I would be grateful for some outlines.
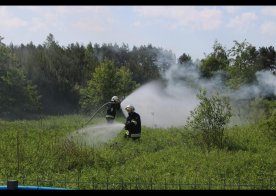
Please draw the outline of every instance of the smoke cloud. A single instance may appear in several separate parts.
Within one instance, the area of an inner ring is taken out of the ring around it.
[[[240,117],[241,112],[244,101],[248,101],[261,96],[267,96],[276,95],[276,77],[269,71],[261,71],[256,73],[256,83],[249,85],[245,85],[236,90],[232,90],[225,86],[222,77],[224,73],[222,72],[218,72],[210,79],[205,79],[201,78],[198,66],[194,64],[190,64],[182,65],[176,64],[164,73],[162,81],[153,81],[140,87],[124,99],[124,100],[121,104],[125,117],[127,114],[124,109],[129,103],[135,107],[135,111],[141,116],[141,121],[142,125],[155,128],[157,127],[161,128],[178,127],[185,126],[188,116],[190,116],[190,112],[196,108],[199,103],[199,101],[196,96],[199,90],[203,88],[207,90],[208,95],[218,92],[223,96],[229,97],[232,108],[233,120],[236,116]],[[240,114],[236,114],[238,110]],[[245,111],[242,115],[246,115]]]
[[[198,102],[195,97],[195,93],[189,89],[185,87],[178,88],[176,87],[164,87],[161,82],[154,81],[143,86],[137,90],[127,97],[121,104],[122,108],[125,108],[128,104],[132,104],[135,107],[135,111],[140,114],[141,120],[142,125],[149,127],[161,127],[165,128],[182,126],[184,124],[183,121],[189,116],[189,112],[196,106]],[[127,115],[126,110],[123,110],[126,117]]]
[[[129,104],[134,105],[136,113],[140,114],[142,125],[147,127],[156,128],[162,128],[181,127],[185,126],[187,119],[192,111],[198,106],[199,102],[198,98],[196,96],[201,88],[205,88],[210,95],[217,91],[223,96],[229,97],[232,108],[232,112],[231,125],[244,123],[250,113],[248,105],[249,101],[260,96],[276,96],[276,77],[269,71],[261,71],[256,73],[256,83],[249,85],[245,85],[236,90],[232,90],[225,86],[223,80],[223,72],[218,72],[209,80],[201,78],[198,66],[194,64],[181,65],[175,64],[166,71],[160,81],[152,81],[142,86],[129,95],[122,101],[121,106],[123,113],[127,118],[127,114],[124,108]],[[117,136],[120,131],[124,128],[124,124],[116,122],[112,124],[102,124],[86,127],[75,132],[70,135],[75,141],[93,146],[105,143]]]
[[[271,71],[260,71],[256,73],[257,82],[258,83],[254,85],[244,86],[240,89],[244,99],[247,97],[250,99],[254,98],[258,96],[275,96],[276,94],[276,78]]]

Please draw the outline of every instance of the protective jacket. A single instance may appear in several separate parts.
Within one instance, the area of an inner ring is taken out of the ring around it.
[[[116,115],[117,110],[121,109],[120,108],[120,103],[114,101],[110,101],[107,106],[106,119],[109,120],[114,120]]]
[[[134,112],[130,112],[126,120],[125,126],[125,130],[127,130],[126,136],[132,138],[140,138],[141,134],[141,122],[140,115],[138,113]]]

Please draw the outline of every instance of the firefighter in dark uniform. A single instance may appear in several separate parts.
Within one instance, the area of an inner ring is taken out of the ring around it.
[[[139,139],[141,135],[141,122],[140,115],[137,113],[133,111],[135,110],[134,106],[130,105],[129,105],[124,109],[128,112],[128,116],[126,120],[125,126],[125,130],[127,130],[125,134],[125,137],[128,138],[132,138],[134,140]]]
[[[120,103],[121,103],[118,97],[117,96],[113,96],[111,99],[111,100],[108,104],[106,114],[106,119],[108,123],[113,123],[114,120],[116,116],[117,111],[120,109]]]

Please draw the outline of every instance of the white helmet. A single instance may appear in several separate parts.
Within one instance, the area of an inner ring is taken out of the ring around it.
[[[134,106],[130,105],[127,105],[125,109],[126,110],[129,112],[133,112],[135,110]]]
[[[114,96],[111,98],[111,102],[112,101],[118,102],[119,100],[120,99],[116,96]]]

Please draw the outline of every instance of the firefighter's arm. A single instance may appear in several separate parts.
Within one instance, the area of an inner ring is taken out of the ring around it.
[[[125,130],[128,130],[130,127],[130,121],[127,121],[125,124],[125,128],[124,126]]]
[[[137,125],[137,121],[134,119],[130,120],[132,121],[127,121],[125,125],[125,129],[130,129]]]
[[[135,127],[137,124],[137,120],[136,119],[132,119],[131,122]]]

